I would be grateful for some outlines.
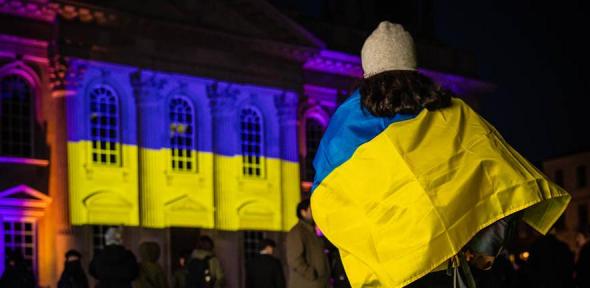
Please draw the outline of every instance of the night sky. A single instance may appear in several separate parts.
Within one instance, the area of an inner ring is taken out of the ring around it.
[[[436,36],[448,46],[469,50],[477,57],[480,77],[497,85],[497,90],[481,100],[482,114],[492,122],[515,148],[537,164],[544,159],[576,152],[589,151],[590,145],[589,125],[590,113],[587,109],[586,100],[589,95],[588,55],[590,51],[588,41],[588,3],[581,1],[553,1],[546,4],[541,1],[460,1],[435,1],[434,25]]]
[[[590,138],[588,126],[590,116],[585,100],[589,96],[588,45],[588,1],[552,1],[546,4],[539,1],[518,1],[464,0],[446,1],[426,0],[404,1],[332,0],[271,0],[275,4],[290,16],[301,22],[309,21],[320,21],[348,27],[352,30],[362,30],[370,32],[381,19],[403,24],[421,40],[457,49],[475,57],[478,69],[477,73],[480,79],[491,82],[498,87],[495,92],[481,99],[480,112],[493,123],[510,143],[527,158],[539,166],[544,159],[584,151],[590,151]],[[351,53],[363,44],[361,39],[356,43],[351,43]]]

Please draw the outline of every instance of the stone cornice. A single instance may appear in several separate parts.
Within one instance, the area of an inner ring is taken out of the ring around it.
[[[3,13],[48,22],[52,22],[55,18],[56,13],[59,9],[58,10],[59,5],[48,0],[0,0],[0,13]]]
[[[361,64],[360,57],[336,51],[324,50],[305,62],[304,69],[313,71],[324,72],[330,74],[336,74],[356,78],[361,78],[363,74]]]
[[[240,47],[240,49],[249,49],[294,61],[303,62],[312,57],[319,52],[318,47],[310,47],[302,46],[266,39],[259,39],[230,33],[177,23],[154,19],[149,19],[150,25],[142,25],[147,20],[139,16],[111,9],[66,1],[60,1],[57,11],[58,15],[64,20],[71,22],[78,22],[88,24],[95,24],[99,26],[112,27],[118,27],[123,24],[129,27],[141,27],[143,35],[185,35],[188,37],[175,37],[175,45],[186,45],[190,46],[193,38],[202,38],[203,42],[214,43],[233,43],[230,46]],[[159,39],[151,39],[156,41]]]
[[[233,109],[236,103],[237,95],[239,92],[237,89],[233,88],[231,84],[222,83],[218,82],[213,82],[207,86],[207,97],[209,98],[212,115],[216,117],[223,116],[229,113],[233,113]]]
[[[135,99],[138,104],[152,104],[157,103],[161,99],[160,94],[161,91],[167,83],[167,81],[158,77],[156,73],[138,70],[129,74],[130,82],[134,92]]]
[[[50,45],[49,50],[49,84],[51,91],[52,97],[61,97],[74,95],[80,86],[83,78],[87,69],[87,65],[78,61],[73,61],[70,57],[66,57],[58,51],[55,45]]]

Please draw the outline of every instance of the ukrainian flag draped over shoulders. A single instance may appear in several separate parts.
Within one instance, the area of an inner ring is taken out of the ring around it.
[[[541,233],[546,233],[566,208],[570,198],[569,194],[549,180],[505,142],[496,130],[461,100],[453,99],[450,107],[434,111],[424,110],[416,115],[398,115],[392,118],[375,117],[361,108],[358,90],[341,105],[333,116],[319,147],[314,163],[316,174],[312,195],[312,209],[316,223],[329,240],[339,248],[347,275],[353,287],[403,287],[423,276],[456,254],[477,232],[496,221],[518,211],[523,211],[523,220]]]

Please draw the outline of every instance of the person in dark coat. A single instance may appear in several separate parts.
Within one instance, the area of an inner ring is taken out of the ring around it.
[[[64,269],[59,280],[58,284],[58,288],[88,288],[89,286],[87,277],[82,266],[81,261],[82,256],[80,252],[73,249],[68,251],[65,255],[66,261],[65,259]]]
[[[297,207],[297,215],[300,221],[287,233],[287,261],[289,268],[289,273],[288,288],[295,288],[304,287],[309,288],[324,288],[329,287],[330,270],[328,259],[324,252],[325,245],[322,239],[317,236],[314,223],[309,199],[300,202]]]
[[[105,239],[106,245],[104,249],[96,254],[90,263],[89,272],[97,281],[96,288],[132,288],[131,284],[138,276],[139,271],[137,261],[133,253],[121,245],[122,239],[120,228],[113,227],[108,229],[105,235]]]
[[[190,256],[192,252],[191,250],[186,250],[182,252],[181,251],[179,258],[179,263],[178,261],[179,266],[177,270],[175,270],[172,276],[172,282],[171,287],[174,288],[186,288],[186,281],[188,272],[187,269],[186,265],[189,260],[190,260]]]
[[[531,246],[530,253],[528,260],[531,283],[531,287],[540,288],[567,288],[574,287],[573,279],[574,265],[574,255],[567,244],[563,242],[556,237],[554,231],[548,235],[540,238]]]
[[[260,253],[253,258],[247,261],[246,266],[246,288],[285,288],[285,279],[281,262],[275,257],[273,255],[276,244],[272,239],[263,239],[260,243]]]
[[[202,276],[205,276],[207,288],[208,287],[220,288],[225,286],[225,275],[218,257],[215,256],[214,249],[214,242],[209,236],[203,235],[199,237],[196,249],[192,251],[190,258],[187,264],[187,268],[189,272],[186,279],[187,287],[198,287],[200,281]],[[207,262],[206,275],[195,275],[191,274],[191,264],[194,260]]]
[[[155,242],[142,242],[139,248],[141,261],[139,265],[140,270],[139,277],[137,281],[137,288],[168,288],[168,282],[164,270],[158,262],[160,255],[160,246]]]
[[[0,280],[0,288],[32,288],[36,287],[35,277],[34,276],[31,267],[28,267],[20,251],[8,250],[6,254],[6,263],[4,272]]]

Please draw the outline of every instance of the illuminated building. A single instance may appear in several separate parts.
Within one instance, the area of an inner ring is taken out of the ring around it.
[[[589,174],[588,167],[590,167],[590,153],[582,152],[548,159],[543,162],[543,170],[553,181],[568,191],[572,193],[572,200],[568,208],[564,213],[556,224],[559,237],[568,243],[573,251],[577,250],[576,243],[576,232],[580,229],[587,228],[590,224],[589,218],[590,216],[589,208],[590,202],[590,184],[588,181]]]
[[[5,0],[0,2],[0,222],[0,256],[8,249],[20,249],[34,268],[41,286],[54,287],[63,265],[63,255],[70,248],[80,249],[86,262],[104,245],[103,234],[108,226],[125,225],[124,244],[136,252],[141,241],[157,241],[162,248],[161,263],[169,273],[175,266],[178,254],[182,249],[191,248],[199,234],[212,235],[228,278],[228,287],[240,287],[244,259],[256,251],[256,240],[264,236],[283,242],[284,233],[296,222],[295,207],[301,197],[307,195],[312,177],[311,159],[332,112],[350,92],[361,73],[359,56],[327,49],[325,43],[263,1],[240,1],[231,5],[221,1],[198,1],[175,5],[161,1],[122,1],[104,4],[100,1]],[[491,85],[425,63],[422,70],[475,105],[477,97],[490,91]]]

